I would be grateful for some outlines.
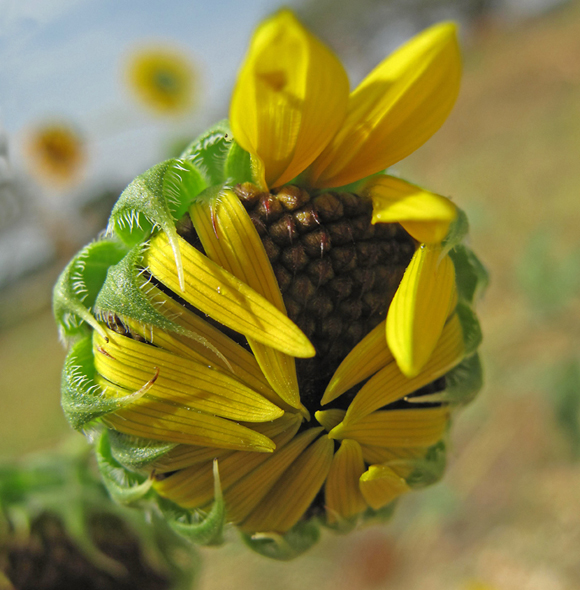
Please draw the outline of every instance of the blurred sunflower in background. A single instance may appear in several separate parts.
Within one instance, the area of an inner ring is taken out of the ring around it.
[[[388,57],[350,94],[347,76],[339,60],[286,10],[261,23],[254,36],[231,98],[230,119],[199,137],[179,158],[158,164],[127,187],[112,211],[106,239],[90,244],[72,260],[55,287],[54,308],[63,338],[71,344],[63,374],[63,408],[75,429],[96,431],[97,453],[106,480],[111,466],[125,470],[179,531],[202,543],[218,543],[224,522],[236,523],[253,549],[273,557],[290,558],[308,548],[318,537],[317,522],[344,531],[362,520],[389,516],[395,497],[440,478],[445,462],[445,440],[451,409],[472,399],[482,383],[477,351],[481,336],[472,305],[486,280],[485,270],[462,241],[468,229],[465,215],[448,199],[381,172],[421,146],[443,124],[458,94],[461,66],[455,26],[446,22],[427,29]]]
[[[155,113],[162,115],[180,115],[190,111],[194,104],[196,73],[193,65],[186,55],[177,50],[165,47],[148,47],[134,52],[129,58],[125,73],[126,80],[135,97],[145,106]]]
[[[82,137],[73,126],[65,122],[54,122],[37,126],[28,133],[25,144],[25,151],[31,173],[42,183],[46,185],[61,188],[73,185],[81,179],[87,159],[86,145]]]

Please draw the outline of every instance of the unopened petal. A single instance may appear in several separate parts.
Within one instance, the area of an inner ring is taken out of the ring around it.
[[[286,471],[265,498],[242,524],[240,529],[250,532],[262,531],[284,533],[300,520],[320,490],[329,472],[333,457],[334,443],[325,434],[306,449]]]
[[[233,92],[230,110],[230,123],[236,141],[263,165],[267,186],[278,186],[286,183],[303,171],[321,152],[342,124],[347,108],[349,86],[346,74],[341,64],[334,54],[300,24],[290,11],[284,9],[262,23],[256,30]]]
[[[367,471],[360,477],[360,489],[363,496],[366,501],[373,509],[377,510],[390,503],[400,495],[406,492],[410,489],[405,480],[396,473],[389,467],[382,465],[371,465]]]
[[[374,176],[369,184],[365,186],[364,192],[370,195],[373,203],[372,223],[400,223],[413,238],[422,243],[437,243],[442,241],[447,234],[450,225],[457,215],[457,210],[450,200],[444,197],[428,191],[400,179],[386,175]]]
[[[423,245],[416,250],[411,262],[407,268],[388,311],[386,325],[386,336],[388,345],[402,372],[410,378],[417,375],[430,357],[439,339],[449,312],[456,288],[454,266],[449,256],[442,256],[442,248]]]
[[[335,454],[332,463],[325,485],[325,500],[328,522],[332,523],[342,518],[350,518],[366,509],[367,505],[359,487],[359,479],[365,470],[365,466],[361,446],[355,441],[347,439],[342,441],[341,446]]]

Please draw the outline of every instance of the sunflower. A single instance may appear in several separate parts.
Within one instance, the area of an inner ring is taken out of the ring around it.
[[[161,115],[179,115],[191,109],[193,105],[195,80],[196,76],[192,65],[187,57],[176,50],[162,47],[150,47],[135,52],[129,60],[126,73],[127,81],[134,94],[146,107]]]
[[[443,123],[458,93],[460,61],[454,25],[445,23],[426,30],[388,57],[349,95],[347,77],[338,59],[286,10],[266,20],[255,33],[233,93],[229,118],[195,140],[179,159],[162,162],[131,183],[113,209],[106,238],[84,248],[66,268],[55,289],[54,310],[64,339],[71,343],[63,374],[63,408],[73,426],[96,435],[99,463],[106,480],[131,500],[150,498],[178,531],[201,543],[216,543],[224,523],[234,523],[254,549],[271,557],[290,558],[311,545],[318,537],[317,523],[345,531],[361,520],[387,517],[397,496],[438,479],[444,466],[445,440],[451,409],[470,400],[481,385],[481,370],[476,350],[482,336],[471,306],[487,277],[475,255],[461,242],[468,228],[464,214],[446,198],[382,172],[420,146]]]
[[[71,185],[79,180],[83,171],[86,161],[86,146],[78,132],[69,123],[56,122],[40,125],[29,133],[26,146],[26,152],[32,173],[43,183],[60,187]]]

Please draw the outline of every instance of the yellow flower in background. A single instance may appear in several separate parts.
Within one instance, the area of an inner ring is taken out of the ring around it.
[[[194,66],[186,55],[176,50],[162,47],[150,47],[134,53],[129,60],[126,72],[127,80],[134,94],[146,107],[161,115],[180,115],[190,110],[194,104],[196,77]]]
[[[87,157],[85,143],[76,130],[67,123],[49,123],[37,127],[28,133],[25,149],[30,169],[37,179],[44,184],[60,188],[72,185],[79,181],[83,172]]]
[[[196,140],[180,159],[160,164],[132,182],[111,213],[107,240],[87,246],[67,268],[55,290],[55,312],[64,337],[78,339],[68,356],[63,379],[63,408],[77,429],[96,419],[105,430],[98,446],[104,475],[112,469],[103,454],[109,453],[121,468],[150,474],[146,481],[159,501],[189,512],[182,518],[208,543],[203,515],[233,523],[257,543],[273,542],[286,558],[305,549],[310,533],[295,529],[315,518],[340,529],[364,515],[372,517],[409,489],[437,480],[443,466],[444,439],[452,406],[476,392],[480,366],[474,352],[479,342],[470,305],[482,276],[474,256],[459,244],[458,210],[448,199],[381,172],[420,146],[443,123],[458,93],[460,62],[454,24],[439,24],[418,35],[385,60],[350,94],[346,75],[338,59],[287,11],[281,11],[258,27],[233,92],[229,128],[219,125]]]

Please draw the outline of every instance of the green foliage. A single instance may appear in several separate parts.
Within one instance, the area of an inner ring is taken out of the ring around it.
[[[466,358],[452,370],[446,374],[446,389],[442,396],[443,401],[447,401],[452,404],[459,405],[465,405],[471,402],[482,388],[483,382],[483,371],[479,355],[476,353]]]
[[[320,537],[320,530],[317,522],[310,521],[300,521],[290,530],[283,534],[271,533],[260,533],[252,535],[246,534],[242,534],[242,538],[245,544],[254,551],[264,556],[281,561],[287,561],[293,559],[308,550],[317,543]]]
[[[429,448],[424,458],[410,460],[414,468],[410,475],[406,479],[408,485],[413,488],[422,488],[437,483],[442,477],[444,473],[446,465],[446,449],[444,441],[440,441]]]
[[[87,334],[87,324],[97,331],[101,329],[91,311],[100,290],[104,282],[108,268],[123,258],[127,251],[123,244],[115,240],[103,240],[93,242],[86,246],[74,257],[61,274],[53,290],[53,312],[59,328],[61,338],[67,342],[83,336]]]
[[[95,446],[97,463],[105,485],[111,496],[115,501],[121,504],[132,504],[145,498],[150,491],[152,482],[151,478],[145,477],[126,470],[112,455],[109,440],[109,433],[105,429],[101,434]]]
[[[475,352],[481,343],[482,339],[482,334],[480,325],[476,314],[470,306],[460,301],[455,309],[462,328],[465,351],[465,355],[468,356]]]
[[[73,428],[77,430],[82,430],[91,422],[97,418],[120,409],[136,400],[141,394],[137,392],[120,397],[109,397],[95,381],[94,359],[92,347],[92,336],[88,335],[74,343],[66,357],[61,382],[61,403],[65,416]]]
[[[459,299],[471,304],[482,296],[489,283],[489,276],[487,271],[481,262],[477,257],[468,247],[463,244],[457,244],[449,253],[455,268],[457,286]]]
[[[210,546],[223,544],[223,531],[226,517],[225,504],[222,493],[219,477],[218,462],[214,459],[214,501],[209,512],[205,513],[200,510],[194,511],[186,510],[171,502],[160,497],[157,498],[158,505],[169,526],[177,533],[194,544]]]
[[[448,252],[462,242],[469,232],[469,224],[467,216],[463,210],[456,206],[457,212],[457,218],[452,222],[447,235],[442,244],[443,246],[444,252]]]
[[[176,444],[133,436],[113,430],[109,430],[108,435],[108,439],[112,455],[122,466],[131,471],[137,471],[141,470],[174,448]]]
[[[0,465],[0,515],[9,526],[0,529],[0,541],[7,542],[6,536],[10,535],[20,545],[25,544],[32,522],[42,515],[53,515],[62,523],[65,533],[75,546],[94,566],[113,575],[126,575],[125,565],[104,554],[95,544],[91,532],[91,521],[96,516],[112,516],[119,520],[136,538],[147,565],[169,579],[174,590],[190,590],[199,568],[199,559],[188,544],[172,532],[163,519],[154,512],[146,514],[142,511],[128,509],[111,502],[106,490],[97,475],[90,460],[89,447],[80,437],[67,451],[40,454],[31,456],[16,463]]]

